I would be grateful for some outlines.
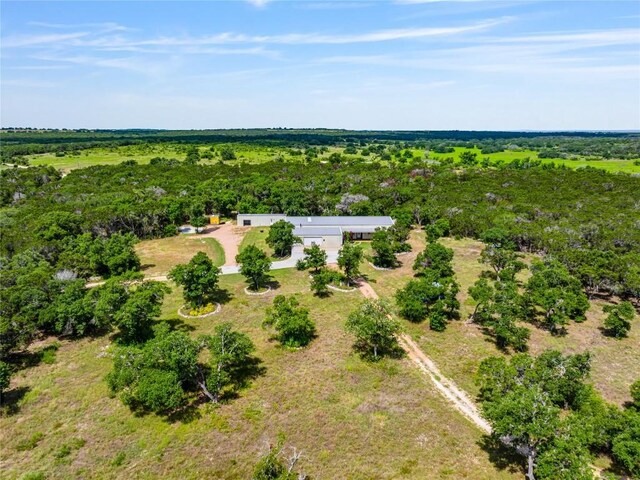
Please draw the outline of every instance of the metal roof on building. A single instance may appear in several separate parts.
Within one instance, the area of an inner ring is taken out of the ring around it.
[[[394,222],[392,218],[388,216],[303,216],[287,216],[286,220],[296,226],[342,226],[346,227],[369,226],[383,226],[387,227],[393,225]]]
[[[340,227],[330,226],[304,226],[294,228],[293,234],[300,237],[306,237],[329,236],[342,236],[342,230]]]
[[[268,217],[281,217],[285,218],[286,216],[285,214],[275,213],[238,213],[238,216],[247,216]]]

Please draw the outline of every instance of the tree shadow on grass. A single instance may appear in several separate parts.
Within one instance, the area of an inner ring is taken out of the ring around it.
[[[480,448],[488,454],[489,461],[499,470],[505,470],[511,473],[524,475],[525,471],[524,468],[523,457],[517,454],[514,449],[507,447],[497,438],[491,435],[484,435],[477,443]]]
[[[267,286],[272,290],[276,290],[280,288],[281,285],[279,281],[278,281],[272,277],[268,277],[270,278],[266,279],[265,284]]]
[[[405,352],[396,341],[394,345],[387,348],[379,348],[377,352],[377,358],[367,344],[363,344],[356,342],[352,347],[352,351],[360,356],[364,361],[373,362],[377,362],[385,358],[400,359],[406,356]]]
[[[186,323],[180,318],[172,318],[170,319],[162,320],[161,322],[168,324],[172,331],[179,331],[187,333],[195,330],[194,326]]]
[[[334,295],[334,292],[330,291],[332,290],[326,289],[328,290],[317,292],[318,291],[313,292],[313,294],[315,297],[323,299],[328,298]]]
[[[359,277],[354,279],[351,283],[355,286],[359,286],[362,282],[369,283],[377,283],[377,280],[373,279],[369,275],[364,273],[360,273]]]
[[[242,365],[235,368],[230,372],[233,383],[231,388],[223,393],[221,397],[221,401],[229,401],[238,398],[240,391],[250,386],[251,381],[266,374],[267,369],[263,364],[262,360],[256,357],[251,357]]]
[[[9,354],[7,361],[12,365],[13,365],[16,371],[35,367],[44,361],[46,363],[53,363],[55,360],[55,354],[61,345],[56,341],[37,350],[31,351],[26,350]]]
[[[21,370],[34,367],[40,364],[43,354],[43,348],[42,350],[32,351],[26,351],[16,352],[9,355],[8,362],[15,366],[16,370]]]
[[[196,399],[188,403],[182,407],[172,412],[165,416],[165,420],[169,423],[174,423],[179,422],[183,424],[188,424],[201,418],[202,414],[199,407],[207,401],[207,399],[203,397],[199,397]]]
[[[512,346],[506,345],[501,344],[497,339],[496,334],[492,331],[490,327],[483,325],[477,324],[480,330],[483,334],[483,342],[490,344],[503,354],[520,353],[529,351],[529,345],[525,344],[521,349],[517,349]]]
[[[212,295],[208,296],[207,301],[213,303],[219,303],[222,305],[229,303],[233,298],[233,294],[229,291],[225,289],[219,289]]]
[[[628,470],[613,459],[612,458],[612,463],[602,471],[605,474],[609,474],[615,476],[612,478],[630,479],[634,478]]]
[[[19,402],[23,399],[26,394],[32,389],[28,386],[22,386],[7,391],[3,393],[2,398],[2,403],[0,406],[0,416],[11,416],[17,414],[20,410]]]

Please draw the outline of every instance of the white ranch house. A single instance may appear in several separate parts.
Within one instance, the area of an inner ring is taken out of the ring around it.
[[[370,240],[376,229],[380,228],[384,229],[394,225],[394,220],[388,216],[289,216],[282,214],[237,214],[237,225],[248,227],[267,227],[278,221],[283,220],[294,225],[294,234],[301,238],[304,246],[315,244],[327,249],[339,248],[343,243],[343,238],[349,238],[353,240]]]

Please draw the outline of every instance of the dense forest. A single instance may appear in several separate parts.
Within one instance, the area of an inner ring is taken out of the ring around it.
[[[36,289],[37,281],[23,286],[24,261],[35,262],[54,272],[67,272],[75,278],[106,277],[122,274],[139,266],[131,250],[135,240],[175,235],[180,224],[212,212],[231,217],[235,212],[280,213],[291,215],[390,215],[406,224],[427,227],[445,218],[452,236],[481,238],[491,228],[501,228],[520,251],[541,253],[564,263],[571,273],[579,277],[591,294],[615,294],[632,299],[640,296],[640,180],[636,177],[590,169],[573,170],[512,164],[499,169],[431,167],[422,165],[376,166],[358,161],[337,164],[314,162],[307,164],[295,162],[229,166],[223,164],[208,166],[161,159],[145,167],[129,161],[116,166],[97,166],[73,171],[64,177],[50,167],[2,170],[1,205],[3,290],[2,317],[4,336],[16,317],[37,325],[37,313],[19,292],[22,287]],[[45,304],[52,303],[58,290],[44,286],[40,296]],[[4,352],[16,345],[5,345]]]

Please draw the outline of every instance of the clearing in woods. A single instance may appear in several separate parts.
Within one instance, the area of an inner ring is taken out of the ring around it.
[[[182,235],[158,239],[141,241],[135,245],[135,249],[140,259],[144,276],[151,277],[166,275],[176,265],[188,262],[194,255],[200,251],[204,252],[211,258],[215,265],[220,266],[225,263],[225,251],[220,243],[214,238],[198,234]]]

